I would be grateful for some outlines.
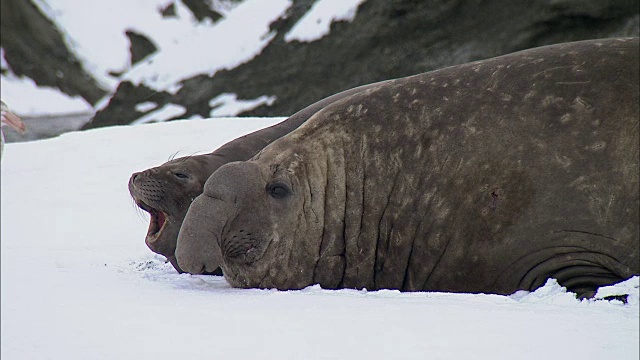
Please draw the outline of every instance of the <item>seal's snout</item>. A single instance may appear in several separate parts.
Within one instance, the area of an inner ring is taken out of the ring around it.
[[[192,232],[188,229],[183,231],[184,227],[180,232],[178,243],[175,253],[175,261],[178,268],[187,273],[198,275],[201,274],[214,273],[219,267],[221,263],[219,253],[219,249],[216,245],[215,239],[209,238],[207,242],[213,246],[208,246],[200,252],[189,251],[195,246],[202,241],[202,234],[198,232]]]
[[[261,166],[250,162],[232,162],[221,167],[209,177],[204,187],[204,192],[193,201],[187,213],[179,233],[176,255],[180,268],[188,272],[200,274],[204,271],[211,271],[223,263],[229,266],[252,264],[262,257],[266,250],[270,241],[268,229],[271,229],[270,216],[264,216],[267,207],[265,194],[266,190]]]
[[[129,180],[128,185],[129,191],[132,196],[135,200],[137,194],[136,193],[136,181],[141,173],[139,172],[135,172],[137,173],[132,174]]]
[[[222,264],[222,257],[217,236],[221,231],[215,218],[215,214],[224,214],[223,209],[215,208],[215,200],[209,197],[200,195],[196,198],[190,206],[179,233],[175,253],[178,266],[184,271],[193,274],[201,274],[214,271]]]

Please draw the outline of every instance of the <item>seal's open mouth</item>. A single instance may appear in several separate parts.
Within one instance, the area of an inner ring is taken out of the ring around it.
[[[152,239],[157,238],[164,228],[166,223],[167,215],[163,212],[149,206],[141,201],[137,202],[137,204],[140,208],[148,212],[151,218],[149,228],[147,233],[147,237]]]

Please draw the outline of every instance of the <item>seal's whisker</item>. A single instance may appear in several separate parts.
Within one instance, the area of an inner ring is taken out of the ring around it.
[[[168,160],[166,161],[170,161],[174,160],[177,155],[180,151],[179,149],[178,151],[177,151],[169,156]]]
[[[139,219],[145,221],[143,222],[147,222],[150,220],[146,219],[145,218],[144,211],[137,205],[134,198],[132,196],[131,201],[131,203],[136,212]]]
[[[194,152],[189,155],[187,155],[183,157],[180,158],[181,162],[183,162],[195,156],[199,156],[197,154],[201,153],[199,152],[201,151],[196,151],[198,152]]]

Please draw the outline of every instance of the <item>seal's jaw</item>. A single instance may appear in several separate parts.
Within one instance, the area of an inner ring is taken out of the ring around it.
[[[150,214],[150,222],[146,238],[148,244],[152,242],[158,238],[164,230],[167,223],[168,215],[162,211],[161,211],[150,206],[141,201],[138,201],[137,204],[139,207]]]
[[[158,211],[153,209],[150,212],[151,217],[150,224],[147,235],[148,238],[152,238],[154,239],[158,237],[164,229],[166,222],[166,218],[167,218],[166,214],[161,211]]]

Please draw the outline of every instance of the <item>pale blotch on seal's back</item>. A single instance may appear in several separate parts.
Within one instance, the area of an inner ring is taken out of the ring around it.
[[[581,296],[592,295],[596,288],[639,274],[639,144],[638,39],[610,39],[552,45],[391,81],[339,100],[312,116],[303,126],[269,145],[250,161],[230,163],[218,169],[207,181],[203,193],[193,201],[180,231],[176,252],[178,262],[185,271],[198,274],[221,266],[228,282],[235,287],[298,289],[315,283],[327,288],[350,288],[420,290],[509,294],[519,290],[534,290],[551,277]]]

